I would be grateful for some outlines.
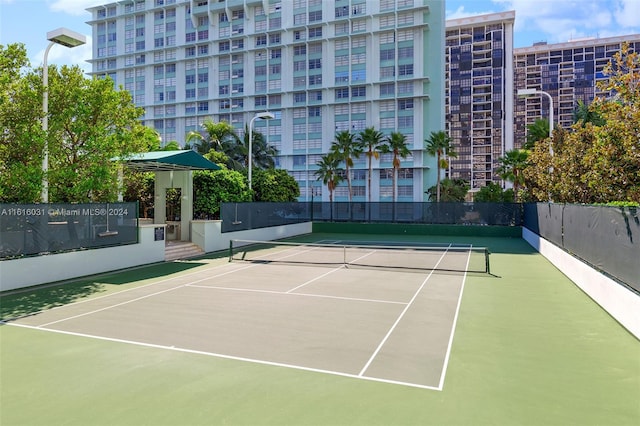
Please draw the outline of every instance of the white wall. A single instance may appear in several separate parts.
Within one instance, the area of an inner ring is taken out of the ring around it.
[[[555,245],[529,230],[523,227],[523,238],[553,264],[614,318],[640,340],[640,296],[594,269],[585,263]]]
[[[162,224],[139,225],[139,243],[128,245],[30,257],[0,261],[0,291],[4,291],[76,278],[164,261],[165,257],[165,240],[155,241],[155,228],[166,226]],[[311,222],[227,233],[221,233],[221,221],[191,221],[192,243],[200,246],[206,253],[228,249],[230,239],[273,240],[311,233],[312,229]]]
[[[146,264],[164,261],[165,255],[165,240],[155,241],[154,236],[154,229],[165,225],[140,225],[139,230],[139,243],[127,245],[30,257],[0,261],[0,291],[9,290],[81,277]]]
[[[249,230],[222,233],[221,230],[222,221],[216,220],[207,221],[203,220],[195,220],[191,222],[192,242],[200,247],[206,252],[225,250],[229,248],[229,241],[232,239],[239,239],[265,241],[280,239],[305,234],[312,232],[312,223],[308,222],[295,224],[276,226]]]

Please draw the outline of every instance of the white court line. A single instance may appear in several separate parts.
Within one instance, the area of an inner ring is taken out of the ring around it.
[[[406,305],[406,302],[391,301],[378,299],[371,299],[347,297],[305,293],[294,293],[271,290],[249,289],[244,288],[224,287],[218,286],[196,285],[187,284],[186,287],[223,290],[242,292],[246,292],[265,293],[300,297],[323,298],[353,301],[358,301],[375,303],[390,304]]]
[[[366,371],[375,358],[382,348],[399,323],[413,303],[432,275],[433,275],[434,271],[447,253],[447,251],[445,251],[440,258],[434,267],[430,272],[421,285],[414,294],[409,302],[399,316],[395,322],[391,327],[374,352],[359,374],[359,376],[363,376]]]
[[[89,315],[127,304],[171,291],[184,287],[190,284],[201,282],[240,271],[252,268],[259,265],[250,265],[248,266],[214,275],[205,277],[201,279],[197,280],[168,289],[156,292],[126,301],[80,314],[39,325],[38,327],[43,327],[73,319]],[[176,279],[184,277],[185,275],[182,276],[171,278]],[[163,280],[164,281],[170,281],[171,279]],[[75,303],[62,306],[69,306]],[[136,288],[142,288],[141,286]],[[90,300],[96,300],[97,298]],[[113,293],[118,294],[120,293]]]
[[[205,272],[212,269],[224,267],[230,263],[219,265],[211,265],[207,267],[173,277],[164,279],[139,286],[96,297],[90,298],[69,303],[63,305],[45,309],[38,311],[10,318],[0,321],[0,324],[28,317],[44,312],[48,312],[64,308],[98,300],[118,295],[135,290],[141,289],[167,282],[180,279]],[[232,273],[260,266],[256,264],[254,265],[249,265],[230,271],[207,277],[209,278],[215,278]],[[111,275],[111,273],[99,274],[99,276]],[[142,267],[152,267],[155,265],[145,265]],[[282,251],[285,252],[293,249],[287,249]],[[200,280],[192,282],[200,282]],[[183,287],[183,285],[175,288]],[[59,284],[63,286],[66,284]]]
[[[448,344],[444,362],[438,387],[440,391],[443,389],[446,372],[447,370],[452,346],[459,313],[465,284],[471,255],[471,251],[469,251],[467,262],[464,274],[457,304],[453,322],[450,333],[450,338]],[[472,245],[469,246],[472,248]]]
[[[201,351],[175,347],[134,341],[80,333],[51,329],[44,329],[32,326],[14,323],[7,323],[7,325],[42,331],[87,338],[91,338],[99,340],[128,344],[145,347],[168,350],[185,353],[209,356],[224,359],[253,363],[263,365],[288,368],[293,369],[311,372],[327,374],[349,378],[400,385],[416,388],[441,391],[433,386],[422,385],[418,384],[364,376],[336,371],[308,367],[249,358],[233,356],[211,352]]]
[[[344,265],[340,265],[342,266],[333,269],[323,274],[305,282],[287,291],[286,293],[291,293],[315,281],[333,273],[339,270],[344,269]]]
[[[50,308],[8,319],[4,321],[13,321],[32,316],[39,313],[52,311],[76,305],[103,299],[117,295],[163,283],[168,282],[204,272],[208,270],[218,268],[224,266],[224,265],[217,265],[205,268],[195,271],[177,276],[156,281],[143,285],[111,293],[101,296],[81,300]],[[255,265],[249,265],[236,270],[213,276],[212,278],[223,275],[228,273],[242,270],[253,267]],[[147,265],[145,266],[153,267],[153,265]],[[60,284],[63,286],[67,284]],[[100,274],[103,276],[106,274]]]
[[[306,282],[294,288],[290,289],[287,293],[290,293],[311,283],[325,276],[345,268],[345,265],[341,265],[341,266],[334,269],[313,279]],[[373,252],[364,255],[358,258],[353,261],[354,262],[372,254]]]

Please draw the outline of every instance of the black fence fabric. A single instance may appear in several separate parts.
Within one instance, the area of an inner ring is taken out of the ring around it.
[[[76,250],[134,243],[138,243],[138,203],[88,203],[86,204],[0,204],[0,259],[4,259],[24,256]]]
[[[523,216],[522,205],[513,203],[437,203],[405,202],[392,203],[340,202],[294,202],[290,203],[221,203],[222,232],[228,232],[311,221],[324,222],[349,222],[444,224],[482,225],[521,226]]]
[[[636,208],[581,205],[571,205],[538,203],[524,205],[524,226],[612,277],[624,283],[640,293],[640,210]]]
[[[280,203],[258,202],[249,202],[247,203],[221,203],[221,207],[220,214],[222,222],[221,232],[227,232],[263,228],[267,227],[306,222],[311,221],[311,203],[299,202],[284,202]]]

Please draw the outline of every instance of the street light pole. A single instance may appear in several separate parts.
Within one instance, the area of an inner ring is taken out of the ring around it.
[[[553,143],[554,117],[554,108],[553,99],[551,95],[547,92],[541,90],[533,89],[519,89],[517,93],[519,97],[523,97],[524,98],[539,94],[547,97],[549,101],[549,139],[550,137],[549,146],[549,150],[550,158],[552,161],[554,155],[553,148]],[[553,171],[553,165],[550,165],[549,170],[550,176]],[[551,203],[551,194],[549,194],[549,200]]]
[[[519,97],[527,98],[537,94],[545,95],[549,101],[549,137],[553,137],[554,123],[554,105],[552,96],[547,92],[535,89],[520,89],[517,93]]]
[[[64,28],[60,28],[47,33],[47,38],[50,42],[45,50],[43,61],[43,74],[42,78],[43,88],[43,108],[42,128],[44,136],[44,143],[42,167],[43,176],[42,181],[41,199],[42,203],[49,203],[48,188],[48,180],[47,176],[48,170],[48,159],[49,155],[48,150],[48,63],[47,63],[49,51],[53,45],[57,44],[72,48],[86,43],[86,36]]]
[[[253,128],[253,124],[256,119],[263,119],[267,120],[275,118],[273,114],[269,112],[262,112],[256,114],[250,121],[249,125],[249,129],[248,164],[248,181],[249,189],[252,190],[252,161],[253,163],[252,154],[252,144]]]

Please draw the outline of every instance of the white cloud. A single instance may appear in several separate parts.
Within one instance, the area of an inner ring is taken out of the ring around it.
[[[636,28],[639,26],[640,16],[640,0],[617,0],[616,2],[614,15],[617,23],[625,28]]]
[[[481,12],[475,11],[473,12],[465,10],[464,6],[460,6],[454,11],[446,10],[446,20],[455,19],[466,18],[468,17],[486,14],[495,13],[495,11],[491,11]]]
[[[601,0],[583,0],[579,1],[571,0],[491,0],[496,4],[506,9],[516,11],[515,32],[526,32],[539,33],[540,38],[544,38],[551,43],[565,42],[571,39],[586,37],[595,37],[604,32],[613,31],[614,19],[614,13],[608,2]],[[640,0],[610,0],[617,2],[622,6],[618,10],[640,8]],[[640,11],[627,18],[628,22],[637,21]]]

